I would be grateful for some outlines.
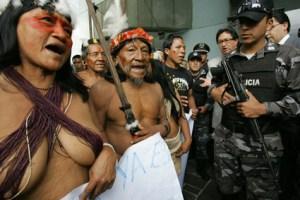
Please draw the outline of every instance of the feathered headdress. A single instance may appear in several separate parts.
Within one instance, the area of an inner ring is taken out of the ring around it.
[[[40,7],[44,9],[48,9],[51,11],[55,11],[67,16],[70,16],[74,25],[76,17],[76,15],[75,14],[70,7],[70,3],[72,3],[67,1],[69,0],[1,0],[0,3],[0,13],[2,13],[9,5],[13,8],[16,8],[24,6]]]
[[[103,17],[103,32],[105,36],[109,36],[111,38],[115,37],[118,33],[127,28],[128,28],[128,23],[126,13],[123,13],[120,0],[113,0],[110,6],[106,12]]]

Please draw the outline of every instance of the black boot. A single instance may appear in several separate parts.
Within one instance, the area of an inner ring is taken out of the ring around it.
[[[240,192],[233,194],[224,194],[220,195],[222,196],[222,199],[220,200],[246,200],[246,196],[244,192],[240,191],[242,192]]]
[[[238,195],[240,194],[231,194],[229,195],[222,195],[222,200],[246,200],[244,199],[240,199],[242,198]]]
[[[201,177],[204,181],[208,181],[210,179],[210,175],[208,173],[208,168],[209,164],[208,160],[204,159],[200,159],[202,160],[197,160],[196,165],[196,170],[197,172]]]

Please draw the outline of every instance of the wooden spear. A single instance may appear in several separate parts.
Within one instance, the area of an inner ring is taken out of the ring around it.
[[[104,35],[100,26],[100,24],[96,16],[96,15],[93,4],[91,0],[86,0],[89,12],[92,18],[94,26],[95,27],[98,34],[101,45],[103,49],[108,62],[109,69],[112,75],[113,81],[114,79],[114,84],[121,102],[122,107],[121,105],[120,109],[124,112],[126,120],[126,128],[132,135],[136,135],[136,133],[140,130],[138,121],[136,119],[131,109],[131,106],[128,101],[123,88],[121,84],[119,76],[114,66],[114,63],[108,47],[107,47]]]

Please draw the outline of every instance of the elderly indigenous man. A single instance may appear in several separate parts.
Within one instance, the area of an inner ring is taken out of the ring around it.
[[[49,1],[42,3],[38,1],[25,0],[23,1],[10,1],[0,17],[0,137],[0,199],[39,199],[48,200],[59,199],[76,187],[84,183],[89,182],[81,198],[85,199],[89,196],[96,196],[112,185],[115,175],[115,164],[117,156],[111,147],[102,143],[107,140],[97,129],[87,102],[88,94],[86,87],[74,75],[69,61],[72,43],[71,37],[72,31],[71,17],[64,1]]]
[[[100,43],[99,39],[92,38],[94,39],[88,39],[87,45],[83,44],[82,47],[82,59],[86,66],[86,70],[79,72],[78,75],[83,81],[85,86],[89,88],[91,88],[98,80],[103,79],[104,74],[107,70],[106,63],[106,58],[104,54],[104,51]]]
[[[159,84],[155,83],[151,80],[151,70],[150,58],[152,37],[141,28],[126,30],[118,34],[111,42],[111,53],[115,59],[116,67],[120,77],[121,83],[136,119],[139,121],[139,126],[141,130],[133,136],[126,128],[126,121],[124,112],[121,109],[122,106],[114,84],[108,73],[105,80],[100,80],[91,88],[90,95],[91,96],[90,103],[95,108],[96,114],[101,130],[105,132],[109,140],[114,146],[118,154],[122,155],[129,146],[150,136],[158,132],[164,137],[168,134],[169,128],[168,121],[166,117],[163,92]]]
[[[223,72],[219,74],[219,81],[215,83],[217,87],[211,87],[211,94],[217,102],[223,105],[223,111],[222,122],[215,130],[215,144],[216,158],[215,163],[219,166],[216,175],[220,191],[224,194],[223,199],[238,199],[238,193],[242,191],[243,187],[246,189],[246,196],[241,199],[260,200],[275,200],[279,199],[280,188],[278,185],[278,171],[283,149],[279,132],[282,120],[291,117],[299,115],[300,111],[300,89],[300,52],[296,49],[282,45],[282,46],[267,43],[265,39],[266,32],[272,25],[271,13],[273,8],[273,0],[244,0],[238,10],[237,15],[233,19],[237,19],[241,45],[234,54],[229,57],[229,61],[233,70],[240,74],[247,89],[248,100],[243,102],[236,102],[231,88],[223,83],[229,83]],[[254,131],[249,123],[251,118],[257,120],[267,148],[267,152],[263,152],[262,144],[254,135]],[[280,134],[285,134],[284,130]],[[265,158],[269,155],[270,159]]]

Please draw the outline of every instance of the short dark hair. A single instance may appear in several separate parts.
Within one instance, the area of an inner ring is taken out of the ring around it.
[[[20,17],[25,13],[29,11],[38,7],[34,2],[34,0],[23,0],[22,3],[23,6],[14,7],[11,1],[3,12],[0,16],[0,67],[0,71],[4,70],[5,68],[15,66],[21,64],[21,60],[20,56],[18,40],[17,33],[17,28]],[[63,66],[58,70],[55,77],[55,81],[62,87],[64,91],[71,92],[76,92],[80,94],[83,100],[88,100],[88,93],[87,88],[83,85],[81,80],[76,77],[73,73],[72,65],[71,67],[70,63],[68,58]],[[70,18],[67,19],[71,20]]]
[[[165,40],[164,39],[163,46],[163,50],[167,48],[168,49],[170,49],[171,45],[172,46],[174,39],[182,39],[183,41],[183,37],[179,35],[175,34],[169,34]]]
[[[78,55],[74,55],[72,58],[72,60],[79,58],[80,60],[81,56],[82,55],[76,54]]]
[[[232,39],[237,40],[238,38],[238,34],[235,30],[234,28],[230,27],[224,27],[226,28],[222,28],[217,31],[216,36],[216,43],[218,43],[218,39],[221,34],[225,32],[230,34],[232,38]]]
[[[291,26],[289,18],[286,13],[285,13],[283,9],[277,9],[279,10],[274,10],[273,12],[273,16],[280,24],[287,23],[288,25],[287,31],[290,32],[290,26]]]
[[[172,45],[174,40],[176,39],[180,39],[183,40],[183,37],[179,35],[175,34],[169,34],[166,38],[163,43],[163,52],[166,59],[167,55],[165,53],[165,49],[170,49]]]
[[[171,113],[170,113],[174,118],[176,122],[177,124],[179,119],[179,117],[184,115],[181,109],[177,110],[176,105],[180,105],[180,101],[177,99],[175,90],[171,82],[165,75],[164,68],[163,64],[156,60],[151,60],[152,70],[152,75],[153,81],[158,82],[160,85],[162,89],[164,96],[164,98],[170,101],[171,105]]]

